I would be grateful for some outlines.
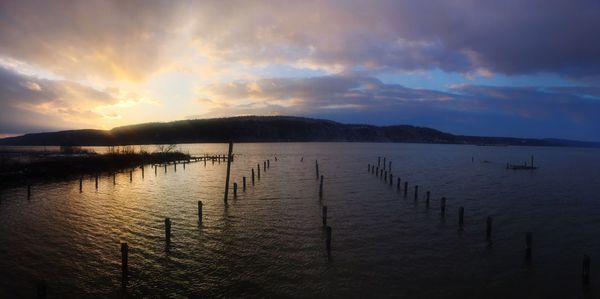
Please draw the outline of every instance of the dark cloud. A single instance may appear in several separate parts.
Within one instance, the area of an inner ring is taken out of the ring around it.
[[[5,68],[0,67],[0,134],[12,134],[45,131],[79,126],[83,124],[88,124],[103,117],[91,110],[94,106],[110,105],[119,102],[111,94],[68,81],[58,81],[41,79],[20,74]]]
[[[456,133],[505,136],[574,138],[588,140],[600,140],[600,88],[588,87],[505,87],[462,85],[453,87],[446,91],[408,88],[397,84],[386,84],[376,79],[368,77],[328,76],[302,79],[294,78],[280,78],[212,85],[205,87],[204,91],[212,95],[211,103],[219,103],[221,98],[237,98],[238,102],[231,102],[226,106],[213,106],[209,115],[254,114],[287,114],[323,117],[351,123],[362,122],[384,125],[404,123],[429,126]]]

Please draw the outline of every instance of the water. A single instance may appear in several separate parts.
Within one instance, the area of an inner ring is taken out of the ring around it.
[[[512,297],[563,298],[596,297],[600,287],[597,273],[600,248],[597,226],[600,222],[600,149],[522,147],[488,147],[449,145],[340,143],[277,143],[272,144],[234,144],[236,159],[232,166],[232,181],[239,184],[238,199],[231,199],[226,209],[222,203],[226,163],[193,163],[183,167],[159,169],[156,176],[148,166],[143,180],[139,168],[130,184],[128,173],[118,174],[116,186],[109,176],[102,177],[96,192],[93,179],[85,179],[82,194],[77,180],[33,186],[31,199],[27,201],[25,187],[0,191],[0,298],[33,297],[37,280],[47,280],[49,297],[120,296],[120,242],[129,243],[129,282],[127,296],[170,297],[396,297],[419,298],[505,298]],[[367,163],[377,163],[377,155],[391,159],[394,175],[410,182],[407,199],[367,171]],[[321,207],[324,203],[329,209],[328,223],[333,229],[332,256],[329,260],[325,250],[325,235],[321,220]],[[226,144],[197,144],[179,146],[192,154],[225,153]],[[583,253],[592,256],[592,284],[586,292],[581,285],[581,264]],[[505,170],[505,163],[527,161],[533,153],[540,168],[536,172]],[[267,159],[271,160],[270,167],[252,187],[249,170]],[[530,266],[524,263],[525,234],[533,231],[533,260]],[[325,178],[324,197],[320,203],[314,163],[316,159]],[[172,245],[166,249],[164,238],[164,217],[172,218]],[[485,218],[493,216],[493,243],[490,247],[485,240]],[[465,226],[462,232],[457,231],[458,206],[465,206]],[[204,222],[200,227],[197,220],[197,200],[204,202]],[[446,218],[440,217],[439,199],[442,195],[448,198]],[[428,189],[432,193],[431,207],[425,208],[424,195]],[[419,184],[420,198],[416,203],[413,199],[413,184]],[[241,191],[242,176],[247,176],[248,190]]]

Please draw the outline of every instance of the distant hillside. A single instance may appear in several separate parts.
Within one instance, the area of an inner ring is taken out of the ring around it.
[[[120,127],[109,130],[75,130],[47,133],[26,134],[22,136],[0,139],[0,145],[75,145],[90,146],[113,145],[150,144],[195,143],[228,142],[309,142],[314,141],[329,142],[333,141],[352,142],[403,142],[459,144],[559,146],[600,147],[600,143],[583,142],[553,139],[529,139],[494,137],[484,137],[455,135],[428,128],[405,125],[383,126],[344,124],[332,121],[297,117],[277,116],[246,116],[240,117],[177,121],[165,123],[150,123]]]

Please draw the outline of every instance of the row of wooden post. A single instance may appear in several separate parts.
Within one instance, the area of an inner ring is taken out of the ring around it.
[[[582,269],[582,283],[589,286],[590,280],[590,269],[591,259],[588,255],[584,255]],[[379,169],[381,161],[381,157],[378,157],[378,166],[369,164],[367,169],[370,174],[374,174],[377,176],[384,176],[383,180],[387,181],[388,174],[386,170],[384,173],[386,157],[383,158],[384,169]],[[532,258],[532,233],[528,231],[525,235],[525,260],[529,262]],[[492,241],[492,228],[493,220],[491,216],[486,217],[486,240],[490,245]],[[460,205],[458,212],[458,227],[459,231],[462,231],[464,227],[464,207]],[[442,217],[445,217],[446,207],[446,198],[442,197],[440,201],[440,212]],[[389,180],[390,186],[392,186],[393,178],[391,171],[391,161],[389,161]],[[430,200],[430,191],[426,191],[426,207],[429,208]],[[418,200],[418,185],[415,185],[414,196],[415,201]],[[404,182],[404,196],[406,197],[408,189],[408,182]],[[397,179],[397,191],[400,192],[401,181],[400,176]],[[323,208],[323,214],[326,215],[327,209]],[[325,226],[325,218],[324,221],[323,219]]]

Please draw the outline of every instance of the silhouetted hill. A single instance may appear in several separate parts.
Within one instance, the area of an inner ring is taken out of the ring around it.
[[[80,145],[84,146],[103,145],[160,144],[214,142],[302,142],[317,141],[326,142],[333,141],[356,142],[403,142],[493,145],[575,146],[586,147],[599,147],[600,143],[584,142],[554,139],[526,139],[502,137],[484,137],[455,135],[428,128],[405,125],[383,126],[344,124],[332,121],[297,117],[279,116],[245,116],[239,117],[175,121],[166,123],[150,123],[120,127],[109,130],[75,130],[47,133],[26,134],[22,136],[0,139],[0,145]]]

